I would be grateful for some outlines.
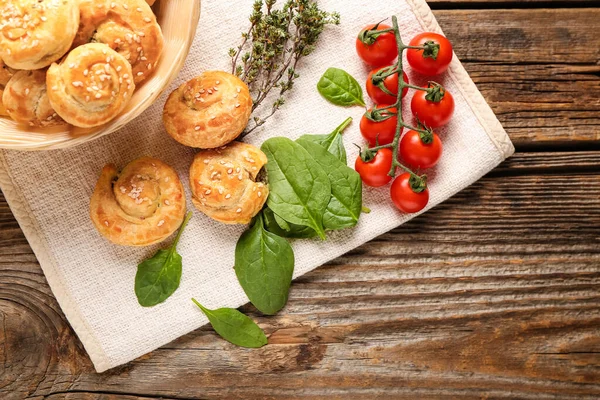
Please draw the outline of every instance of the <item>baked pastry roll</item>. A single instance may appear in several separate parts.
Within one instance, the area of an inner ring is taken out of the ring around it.
[[[164,107],[163,116],[164,125],[168,133],[177,141],[187,146],[206,149],[216,148],[224,145],[237,138],[247,125],[252,111],[253,102],[247,85],[236,76],[222,71],[209,71],[183,84],[170,95]]]
[[[77,0],[1,0],[0,4],[0,56],[6,64],[13,68],[18,69],[34,70],[46,67],[63,56],[70,48],[79,26],[79,8]]]
[[[247,224],[260,211],[265,203],[269,193],[268,187],[263,182],[256,182],[257,175],[261,169],[267,162],[267,157],[261,150],[251,145],[240,142],[233,142],[227,146],[217,149],[200,151],[195,157],[190,170],[190,184],[193,196],[192,201],[196,208],[211,218],[220,222],[228,224]]]
[[[60,118],[50,104],[47,93],[46,82],[46,70],[22,70],[16,72],[6,86],[2,96],[2,102],[8,115],[14,120],[19,123],[40,127],[51,126],[65,124],[64,120]]]
[[[73,125],[86,128],[98,126],[108,122],[117,116],[125,107],[129,101],[135,89],[131,66],[124,57],[107,46],[99,43],[91,43],[76,48],[59,64],[53,64],[49,69],[47,75],[48,94],[51,105],[64,120]]]
[[[2,98],[5,87],[8,82],[13,75],[15,71],[9,67],[0,59],[0,116],[9,116],[3,104]]]
[[[0,60],[0,88],[4,88],[8,82],[12,77],[16,71],[5,64],[1,58]]]
[[[148,157],[143,157],[129,163],[120,173],[113,164],[106,165],[103,169],[92,196],[90,204],[90,216],[97,230],[110,241],[116,244],[128,246],[145,246],[161,242],[177,230],[183,221],[186,208],[183,186],[176,172],[160,160]]]
[[[145,0],[80,0],[81,13],[79,30],[74,42],[74,47],[89,42],[104,43],[125,57],[132,66],[135,84],[138,84],[144,80],[154,71],[163,49],[163,38],[161,29],[152,10]]]

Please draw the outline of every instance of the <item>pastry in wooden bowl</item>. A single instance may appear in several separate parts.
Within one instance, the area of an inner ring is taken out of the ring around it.
[[[124,57],[107,46],[100,43],[91,43],[74,48],[60,64],[54,64],[48,69],[47,78],[48,94],[51,105],[62,118],[72,125],[85,128],[98,126],[108,122],[117,116],[125,107],[130,100],[135,88],[133,80],[131,66]]]
[[[5,88],[2,97],[2,102],[8,115],[16,122],[36,127],[54,126],[66,123],[55,111],[50,104],[47,92],[46,81],[46,70],[22,70],[16,72],[9,81]]]
[[[237,138],[247,125],[252,111],[253,102],[247,85],[236,76],[222,71],[209,71],[183,84],[170,95],[164,107],[163,120],[167,132],[177,141],[187,146],[206,149],[216,148],[224,145]]]
[[[2,98],[5,87],[8,82],[13,75],[16,71],[9,67],[0,59],[0,116],[9,116],[3,104]]]
[[[152,10],[145,0],[80,0],[81,13],[79,30],[74,42],[74,47],[90,42],[104,43],[125,57],[132,66],[135,84],[139,84],[152,74],[157,65],[163,49],[163,37],[161,29]]]
[[[213,219],[226,224],[247,224],[262,208],[265,203],[269,193],[268,187],[264,183],[256,181],[257,175],[261,169],[267,162],[267,157],[261,150],[251,145],[240,142],[233,142],[227,146],[217,149],[200,151],[195,157],[190,170],[190,184],[193,196],[193,203],[197,209]]]
[[[46,67],[66,54],[71,46],[79,25],[79,6],[77,0],[1,0],[0,5],[0,56],[8,66],[17,69],[35,70]]]
[[[131,162],[119,173],[115,165],[111,164],[104,166],[91,199],[90,208],[90,216],[96,228],[102,235],[115,244],[130,246],[145,246],[161,242],[177,230],[183,221],[186,208],[183,186],[176,172],[160,160],[148,157],[144,157]]]

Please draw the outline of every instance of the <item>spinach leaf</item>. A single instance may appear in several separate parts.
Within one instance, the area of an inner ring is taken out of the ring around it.
[[[239,282],[253,305],[264,314],[273,315],[283,308],[287,302],[294,269],[294,254],[292,248],[286,239],[265,230],[262,213],[256,217],[253,226],[241,236],[237,243],[235,251],[235,272]]]
[[[183,231],[192,215],[190,211],[186,216],[172,245],[167,249],[160,250],[151,258],[139,264],[135,279],[135,291],[139,304],[145,307],[151,307],[163,302],[175,292],[179,286],[182,273],[182,257],[176,251],[176,247]]]
[[[267,339],[265,334],[261,328],[251,319],[236,309],[224,308],[213,310],[208,309],[202,306],[197,300],[192,298],[192,300],[202,311],[206,315],[215,331],[224,339],[235,345],[250,348],[258,348],[267,344]]]
[[[347,160],[346,151],[343,142],[342,132],[347,128],[352,121],[352,117],[349,117],[331,133],[327,135],[304,135],[299,139],[312,141],[322,146],[329,152],[338,158],[342,163],[346,164]]]
[[[270,232],[282,237],[299,239],[304,238],[312,238],[317,236],[316,232],[310,227],[293,224],[286,221],[267,207],[263,211],[263,215],[266,229]]]
[[[297,142],[309,152],[320,166],[326,171],[331,183],[331,197],[323,218],[324,226],[326,230],[336,230],[345,228],[355,226],[359,219],[362,207],[362,186],[360,175],[355,171],[340,161],[323,147],[305,137],[300,137]]]
[[[292,223],[310,227],[323,239],[325,239],[325,231],[323,225],[323,217],[331,196],[331,186],[327,174],[303,147],[287,138],[281,137],[275,137],[264,142],[261,148],[268,158],[266,169],[269,181],[270,193],[267,202],[268,207],[285,220]]]
[[[317,84],[317,88],[319,92],[325,99],[334,104],[342,106],[349,106],[356,105],[365,106],[362,89],[358,82],[349,74],[343,70],[331,67],[327,69]]]

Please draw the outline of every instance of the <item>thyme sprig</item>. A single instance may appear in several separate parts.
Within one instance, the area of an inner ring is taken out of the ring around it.
[[[274,8],[276,0],[256,0],[253,5],[253,11],[250,17],[250,28],[242,34],[242,42],[238,47],[229,49],[232,65],[232,73],[238,76],[248,85],[253,96],[253,112],[259,108],[273,89],[278,89],[278,95],[267,112],[253,118],[254,126],[248,128],[241,136],[245,136],[264,123],[285,103],[285,94],[293,88],[295,79],[299,77],[296,69],[300,59],[312,53],[321,34],[327,25],[332,24],[339,25],[340,17],[337,12],[327,12],[320,9],[315,0],[287,0],[281,9]]]

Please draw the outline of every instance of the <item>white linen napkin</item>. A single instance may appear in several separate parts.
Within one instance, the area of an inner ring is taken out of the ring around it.
[[[186,187],[189,209],[193,208],[189,197],[188,172],[195,151],[178,144],[165,133],[161,120],[162,110],[166,97],[176,86],[206,70],[231,68],[227,50],[239,44],[241,32],[247,29],[252,2],[248,0],[204,0],[199,28],[186,64],[173,86],[148,110],[122,130],[75,148],[42,152],[0,151],[0,185],[36,256],[63,311],[88,352],[98,372],[126,363],[167,343],[208,322],[189,299],[194,296],[207,307],[240,307],[248,300],[238,283],[233,268],[235,242],[246,227],[224,225],[213,221],[196,211],[177,248],[183,257],[184,268],[180,288],[169,300],[153,308],[139,307],[133,288],[137,264],[155,253],[160,245],[147,248],[129,248],[112,245],[96,232],[88,215],[89,200],[102,166],[112,162],[121,167],[135,158],[145,155],[156,157],[175,167]],[[342,24],[325,29],[316,51],[298,65],[300,77],[281,111],[245,140],[256,145],[273,136],[286,136],[294,139],[306,133],[327,134],[350,115],[355,121],[344,135],[350,165],[354,162],[357,152],[352,143],[363,143],[357,126],[364,109],[337,107],[326,102],[317,92],[316,83],[324,71],[331,66],[343,68],[363,83],[369,72],[355,53],[354,42],[356,35],[364,25],[397,14],[405,42],[421,31],[441,31],[424,0],[404,0],[378,3],[372,8],[357,0],[320,0],[319,4],[324,10],[340,12]],[[430,177],[431,208],[473,183],[513,153],[514,149],[507,135],[457,59],[440,80],[455,97],[456,110],[452,123],[439,131],[444,145],[443,158]],[[302,240],[293,242],[296,259],[295,278],[405,222],[415,215],[403,215],[392,206],[387,188],[364,190],[364,204],[373,210],[370,214],[364,214],[356,228],[330,234],[328,241]],[[425,80],[409,73],[412,82],[424,84]]]

